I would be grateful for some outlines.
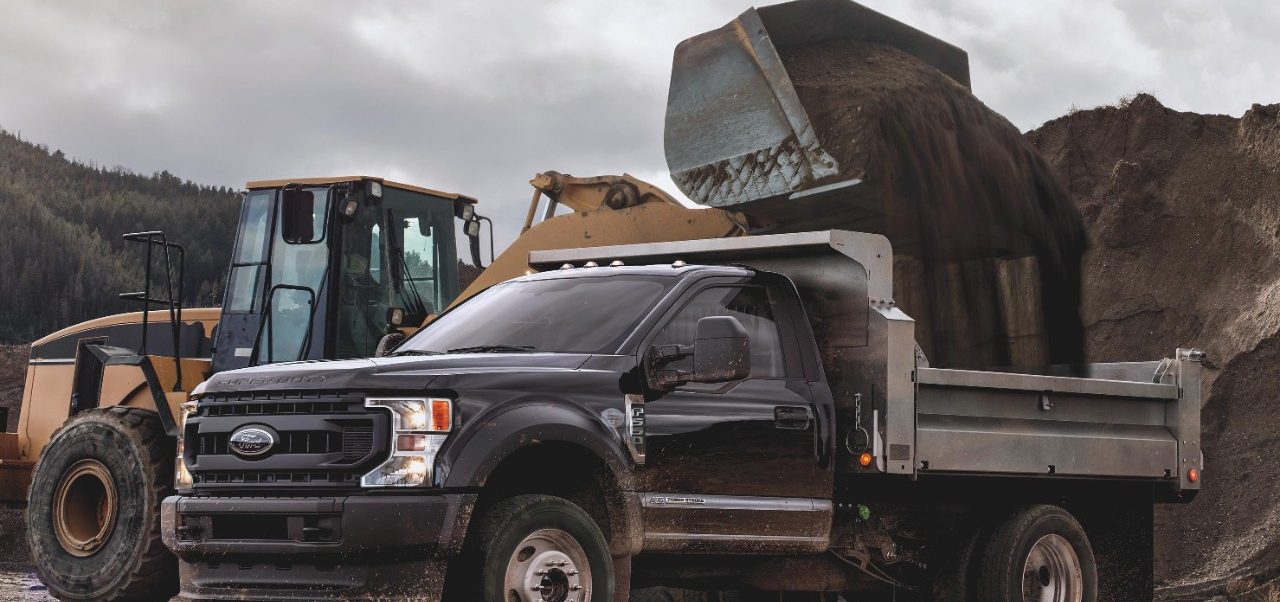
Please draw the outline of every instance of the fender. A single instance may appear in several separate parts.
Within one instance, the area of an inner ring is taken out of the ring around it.
[[[171,437],[175,437],[179,435],[177,423],[169,404],[168,399],[149,357],[145,355],[138,355],[135,351],[128,349],[103,345],[94,345],[89,347],[94,356],[105,366],[116,365],[130,365],[139,367],[144,377],[157,413],[166,434]]]
[[[496,467],[518,450],[539,443],[558,442],[576,445],[589,451],[604,463],[621,491],[635,491],[634,480],[629,462],[623,451],[624,445],[620,436],[583,408],[572,402],[539,401],[533,401],[479,416],[479,421],[464,425],[461,439],[454,444],[440,460],[441,482],[447,488],[478,488],[483,486]]]

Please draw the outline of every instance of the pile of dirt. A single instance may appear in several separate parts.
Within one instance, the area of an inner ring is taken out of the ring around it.
[[[1058,177],[1015,126],[978,100],[966,87],[912,55],[888,46],[845,39],[779,50],[781,58],[822,145],[840,166],[839,179],[858,178],[884,218],[881,231],[894,243],[896,254],[912,256],[898,263],[895,279],[902,294],[894,295],[906,311],[917,318],[917,339],[935,366],[950,367],[1074,365],[1083,361],[1082,330],[1078,314],[1080,291],[1080,258],[1086,245],[1080,216]],[[847,210],[852,223],[862,211],[851,201]],[[1009,299],[1006,291],[1025,291],[1029,299]],[[1030,257],[1031,261],[1002,261],[1000,257]]]
[[[29,350],[28,345],[0,345],[0,407],[7,408],[8,416],[7,432],[15,432],[25,379]]]
[[[1196,600],[1262,590],[1280,575],[1280,464],[1273,461],[1280,451],[1280,270],[1280,105],[1255,106],[1241,118],[1176,112],[1145,93],[1117,106],[1074,112],[1025,135],[1065,179],[1071,195],[1082,214],[1092,244],[1084,262],[1084,320],[1089,361],[1121,361],[1169,356],[1175,347],[1195,346],[1207,351],[1204,410],[1204,489],[1191,505],[1161,506],[1157,512],[1157,580],[1164,598]]]

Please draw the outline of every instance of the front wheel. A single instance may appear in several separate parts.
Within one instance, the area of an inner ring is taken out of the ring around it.
[[[455,562],[460,564],[451,573],[450,591],[464,595],[458,598],[486,602],[608,602],[613,599],[614,579],[612,563],[603,533],[591,518],[579,507],[564,499],[545,495],[521,495],[500,502],[485,510],[474,524],[463,553]]]
[[[165,434],[155,413],[119,405],[112,408],[87,410],[69,419],[53,436],[40,455],[29,492],[27,514],[28,542],[37,572],[52,594],[63,600],[125,601],[167,599],[177,591],[176,560],[160,541],[160,501],[172,491],[174,442]]]
[[[1020,510],[994,530],[984,552],[978,583],[978,599],[1007,602],[1095,602],[1097,595],[1097,571],[1092,549],[1084,529],[1074,517],[1063,508],[1049,505],[1036,505]]]

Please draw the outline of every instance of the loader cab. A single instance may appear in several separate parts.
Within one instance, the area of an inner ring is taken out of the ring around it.
[[[348,178],[250,182],[243,203],[214,351],[214,372],[261,364],[310,359],[336,359],[372,356],[380,337],[397,328],[413,329],[446,307],[459,294],[458,232],[476,239],[480,232],[472,198],[374,178]]]

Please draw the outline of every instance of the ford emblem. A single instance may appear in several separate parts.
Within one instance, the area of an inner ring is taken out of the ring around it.
[[[255,427],[246,427],[233,432],[228,443],[229,448],[238,455],[249,457],[259,456],[269,452],[276,442],[275,436],[266,429]]]

